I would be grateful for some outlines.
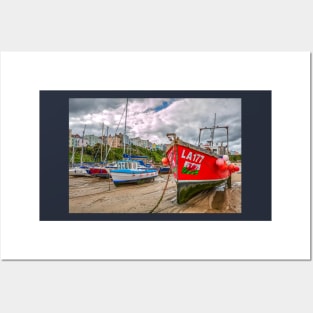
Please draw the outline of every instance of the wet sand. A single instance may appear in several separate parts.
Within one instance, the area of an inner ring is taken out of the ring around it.
[[[241,213],[241,173],[234,173],[232,176],[232,188],[225,188],[224,185],[209,191],[204,191],[200,193],[186,203],[178,205],[176,202],[176,184],[172,175],[168,179],[168,175],[159,175],[154,182],[150,182],[141,184],[134,184],[122,185],[118,187],[114,186],[111,180],[107,179],[92,177],[69,177],[69,213],[149,213],[152,211],[154,213]],[[167,186],[160,204],[159,202],[165,187],[168,180]]]

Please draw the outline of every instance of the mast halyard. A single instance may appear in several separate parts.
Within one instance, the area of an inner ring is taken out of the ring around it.
[[[127,111],[128,103],[128,99],[127,97],[126,107],[125,118],[125,122],[124,135],[123,142],[124,140],[123,154],[127,153],[126,152],[126,136],[127,120]]]
[[[102,153],[104,142],[104,122],[102,125],[102,135],[101,139],[102,137],[101,150],[101,159],[100,157],[101,163],[103,161],[102,157]]]

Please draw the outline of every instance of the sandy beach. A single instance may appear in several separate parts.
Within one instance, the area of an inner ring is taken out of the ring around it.
[[[106,179],[93,177],[69,177],[69,213],[148,213],[152,211],[155,213],[241,213],[241,173],[234,173],[232,176],[232,188],[225,188],[224,185],[209,191],[205,191],[200,193],[186,203],[178,205],[176,202],[176,184],[172,175],[160,175],[152,182],[137,185],[137,184],[122,185],[117,188],[110,179]],[[167,182],[167,187],[160,203],[158,204],[163,192]]]

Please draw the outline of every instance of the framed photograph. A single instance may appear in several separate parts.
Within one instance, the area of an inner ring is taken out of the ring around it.
[[[241,99],[185,98],[104,98],[100,99],[73,98],[69,99],[69,143],[71,164],[69,170],[69,213],[210,213],[241,213],[241,177],[240,173],[241,159]],[[198,196],[191,205],[189,200]],[[233,134],[228,134],[230,128]],[[216,113],[209,114],[209,110]],[[211,127],[202,126],[211,124]],[[152,207],[153,201],[157,204]]]

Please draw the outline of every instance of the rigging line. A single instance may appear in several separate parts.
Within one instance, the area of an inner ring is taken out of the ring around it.
[[[126,107],[125,107],[121,117],[118,125],[115,131],[115,135],[116,135],[118,130],[123,117],[126,110]],[[110,145],[109,149],[105,157],[105,161],[107,161],[107,158],[111,149],[112,145]]]

